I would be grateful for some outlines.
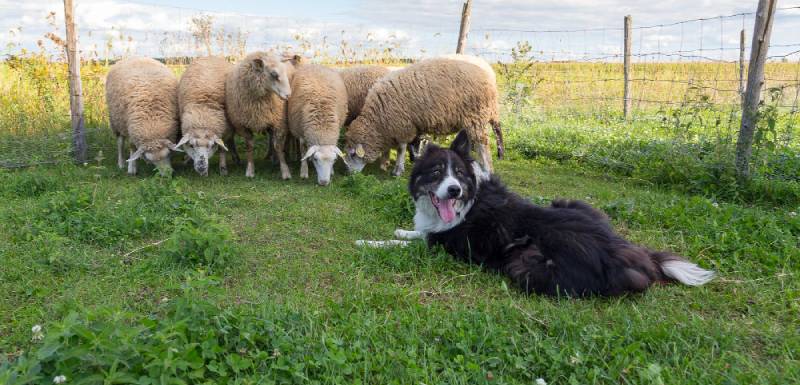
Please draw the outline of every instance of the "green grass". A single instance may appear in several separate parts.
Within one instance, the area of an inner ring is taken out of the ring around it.
[[[618,229],[630,239],[653,247],[673,250],[720,271],[720,278],[705,287],[658,286],[641,295],[610,299],[578,299],[525,296],[514,290],[502,276],[454,261],[444,253],[417,244],[405,249],[369,250],[353,246],[356,239],[388,239],[396,227],[411,227],[411,207],[405,193],[405,179],[391,179],[372,169],[373,176],[336,177],[332,187],[322,188],[310,181],[280,181],[276,168],[262,163],[254,180],[244,179],[242,167],[234,167],[230,177],[197,177],[190,168],[178,168],[173,182],[146,176],[127,177],[107,159],[90,165],[42,167],[0,174],[0,353],[0,382],[49,384],[56,375],[66,375],[69,382],[168,383],[176,377],[191,383],[346,383],[395,384],[476,383],[528,384],[541,377],[551,384],[771,384],[800,382],[800,331],[800,282],[798,278],[800,218],[787,209],[719,202],[669,189],[660,189],[626,177],[599,175],[592,169],[545,160],[516,159],[497,163],[498,172],[514,190],[540,204],[555,196],[585,199],[610,213]],[[32,341],[31,326],[44,325],[44,341]]]

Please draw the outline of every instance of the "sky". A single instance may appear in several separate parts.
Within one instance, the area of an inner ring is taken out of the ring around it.
[[[134,0],[75,0],[82,55],[95,57],[135,55],[152,56],[198,56],[207,50],[190,33],[191,18],[209,14],[214,27],[212,53],[267,49],[290,50],[311,56],[319,54],[365,56],[382,54],[415,58],[451,53],[456,46],[462,0],[372,0],[284,1]],[[658,1],[584,0],[474,0],[467,52],[495,60],[508,60],[512,48],[522,41],[530,42],[534,58],[541,60],[620,60],[623,17],[629,14],[633,17],[633,51],[636,61],[699,60],[732,60],[738,57],[739,31],[745,28],[749,44],[757,0],[688,0]],[[63,38],[63,2],[53,0],[0,0],[0,47],[4,56],[24,49],[37,50],[37,41],[49,52],[57,55],[57,47],[44,37],[49,31]],[[800,0],[780,0],[770,50],[771,59],[800,60],[800,21]],[[667,25],[697,18],[708,19]]]

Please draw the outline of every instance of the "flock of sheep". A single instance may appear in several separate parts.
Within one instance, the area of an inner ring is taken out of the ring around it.
[[[503,148],[498,113],[498,96],[494,71],[485,61],[476,57],[461,55],[451,55],[425,60],[394,71],[378,66],[361,66],[337,70],[320,65],[303,63],[299,56],[282,56],[265,52],[253,52],[234,65],[219,57],[205,57],[194,60],[179,80],[164,64],[150,58],[127,58],[113,65],[107,76],[106,93],[111,128],[117,138],[118,166],[133,174],[137,172],[137,160],[141,158],[154,164],[162,174],[171,174],[170,151],[183,151],[191,158],[198,173],[207,176],[210,159],[218,149],[220,174],[227,174],[227,154],[230,150],[237,157],[233,139],[234,134],[245,138],[247,159],[246,177],[255,175],[253,156],[255,134],[271,134],[272,149],[279,163],[283,180],[291,178],[285,148],[291,137],[300,144],[301,155],[300,178],[308,178],[308,159],[313,160],[319,185],[329,185],[336,160],[342,158],[350,172],[360,172],[366,164],[380,160],[382,165],[388,163],[390,149],[398,150],[393,175],[402,175],[407,148],[410,144],[419,142],[420,135],[446,135],[464,129],[476,147],[479,162],[491,171],[488,131],[489,125],[494,129],[497,141],[498,157],[502,157]],[[340,130],[345,127],[344,152],[339,148]],[[124,153],[126,138],[129,143],[130,155],[126,162]]]

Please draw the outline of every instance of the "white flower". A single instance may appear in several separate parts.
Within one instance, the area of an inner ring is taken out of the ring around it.
[[[789,215],[789,216],[793,217],[797,216],[797,213],[793,211],[788,213]]]
[[[32,341],[39,341],[43,339],[44,335],[42,331],[42,326],[37,324],[38,325],[34,325],[31,329],[32,335]]]
[[[718,206],[720,205],[716,202],[712,203],[712,206],[716,208],[720,207]]]
[[[66,376],[62,375],[59,375],[53,378],[53,383],[56,384],[61,384],[66,382],[67,380]]]
[[[542,378],[538,378],[535,380],[535,384],[538,385],[547,385],[547,382]]]

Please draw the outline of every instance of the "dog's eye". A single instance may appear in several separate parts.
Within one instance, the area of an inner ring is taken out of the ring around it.
[[[455,171],[457,176],[462,176],[463,174],[463,173],[462,169],[458,168]]]

